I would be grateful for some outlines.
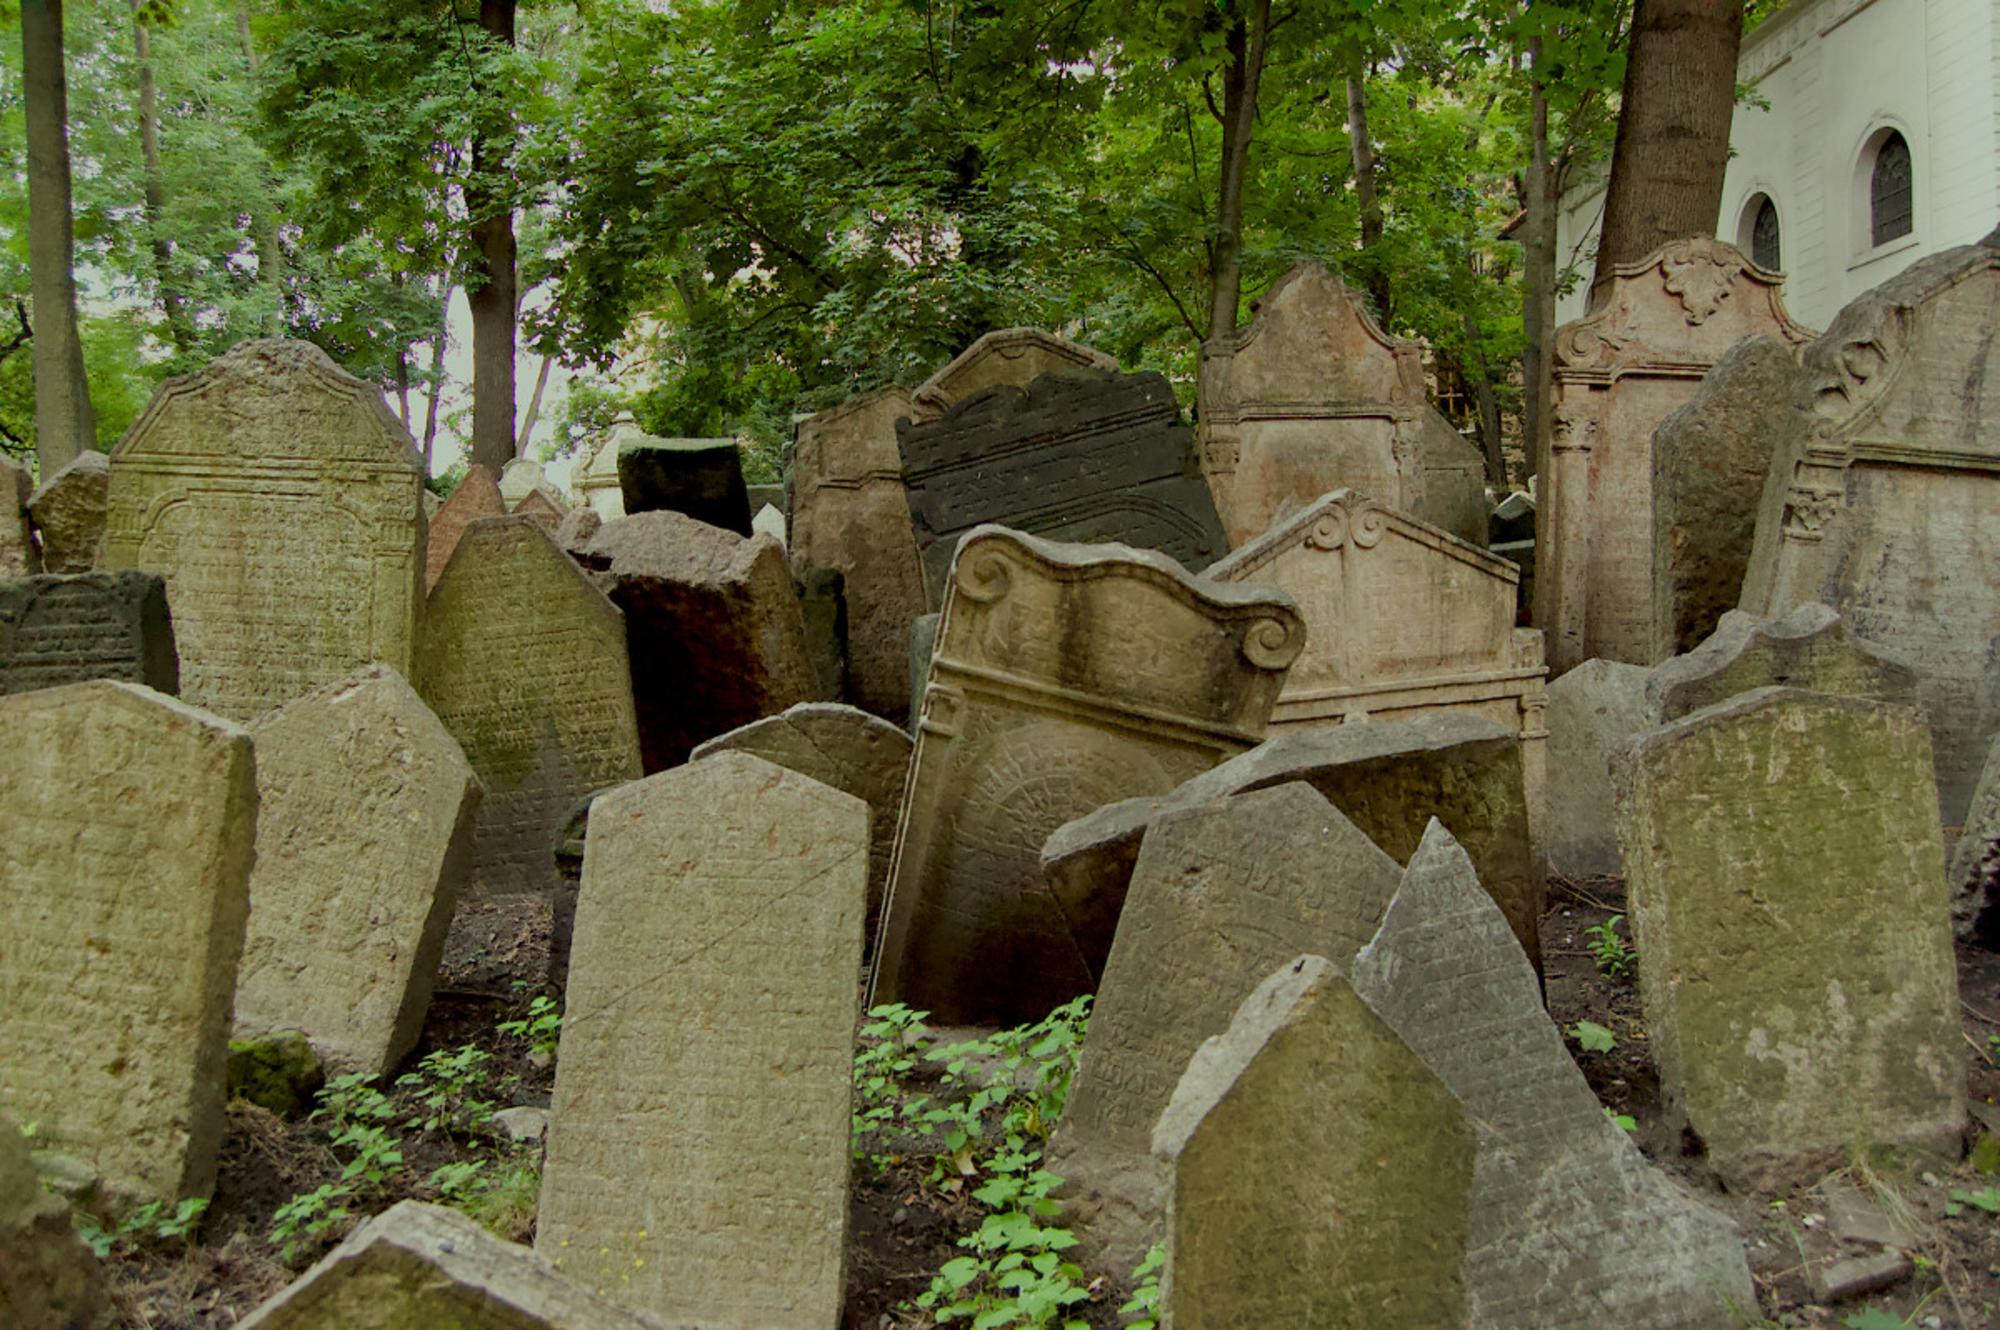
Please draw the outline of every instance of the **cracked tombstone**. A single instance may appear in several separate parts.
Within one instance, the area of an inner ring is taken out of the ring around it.
[[[155,573],[124,572],[37,576],[14,582],[0,582],[0,696],[101,678],[141,684],[168,695],[178,692],[179,670],[174,633],[163,580]]]

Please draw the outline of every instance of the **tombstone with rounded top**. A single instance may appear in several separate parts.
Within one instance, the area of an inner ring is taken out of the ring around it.
[[[30,496],[27,506],[31,522],[39,537],[43,571],[53,574],[87,573],[98,566],[106,519],[110,466],[108,454],[88,449],[42,483]]]
[[[1015,327],[986,333],[910,393],[910,417],[920,423],[937,419],[961,401],[985,389],[1000,385],[1024,386],[1045,373],[1069,369],[1117,370],[1119,364],[1113,357],[1058,335],[1029,327]]]
[[[154,573],[128,572],[37,576],[14,582],[0,581],[0,696],[104,677],[142,685],[169,695],[178,692],[180,670],[163,579]]]

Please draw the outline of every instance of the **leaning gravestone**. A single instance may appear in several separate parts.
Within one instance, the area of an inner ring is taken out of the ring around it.
[[[1693,714],[1638,739],[1613,766],[1644,1009],[1668,1109],[1704,1142],[1709,1161],[1727,1186],[1778,1187],[1838,1166],[1853,1148],[1892,1147],[1955,1162],[1966,1110],[1957,991],[1928,733],[1911,708],[1786,689],[1763,689]]]
[[[88,573],[97,567],[105,528],[111,459],[106,454],[92,449],[81,453],[31,494],[27,506],[31,522],[39,537],[43,571],[54,574]]]
[[[1549,870],[1570,878],[1622,876],[1624,868],[1616,830],[1610,780],[1610,758],[1618,748],[1661,722],[1657,707],[1646,699],[1649,671],[1641,666],[1594,658],[1568,671],[1548,686],[1547,795],[1544,830]]]
[[[591,808],[540,1207],[537,1247],[586,1284],[613,1289],[620,1301],[677,1325],[754,1325],[761,1330],[831,1330],[841,1319],[849,1186],[850,1080],[866,889],[869,810],[862,801],[745,753],[723,753],[602,795]]]
[[[168,380],[113,452],[104,567],[158,572],[166,578],[180,656],[182,696],[240,721],[377,660],[405,672],[411,667],[422,603],[421,573],[425,540],[420,464],[412,442],[373,386],[346,374],[312,344],[279,340],[244,341],[198,373]]]
[[[1092,987],[1091,976],[1040,874],[1036,855],[1048,835],[1064,822],[1121,797],[1161,793],[1257,741],[1304,632],[1290,600],[1269,588],[1203,583],[1160,554],[1114,545],[1056,545],[998,527],[980,527],[959,544],[923,701],[893,875],[876,954],[874,1000],[907,1002],[946,1023],[1029,1021]]]
[[[0,456],[0,578],[19,578],[41,573],[42,565],[32,536],[28,507],[31,497],[32,482],[26,469]]]
[[[68,1206],[56,1195],[44,1189],[33,1164],[29,1141],[5,1115],[0,1115],[0,1324],[11,1330],[86,1330],[105,1323],[109,1308],[100,1278],[99,1262],[77,1232]]]
[[[624,441],[615,458],[625,516],[660,510],[672,511],[747,538],[753,532],[739,446],[734,438],[693,438],[659,439],[642,436]]]
[[[1353,962],[1354,991],[1426,1064],[1463,1105],[1475,1133],[1477,1151],[1463,1270],[1470,1326],[1532,1326],[1537,1330],[1668,1330],[1735,1325],[1737,1312],[1757,1306],[1741,1240],[1732,1221],[1681,1192],[1642,1157],[1629,1136],[1608,1119],[1543,1009],[1539,984],[1461,847],[1434,821],[1408,868],[1377,935]]]
[[[1672,721],[1758,688],[1775,686],[1870,699],[1921,708],[1922,673],[1893,651],[1854,636],[1840,616],[1825,604],[1808,602],[1770,623],[1734,609],[1723,615],[1714,633],[1694,650],[1656,666],[1646,679],[1646,701],[1661,721]]]
[[[507,515],[507,504],[490,469],[481,464],[473,464],[429,522],[425,578],[426,594],[435,587],[468,525],[474,520]]]
[[[1343,965],[1372,937],[1400,876],[1398,865],[1321,796],[1303,784],[1289,784],[1167,814],[1145,839],[1122,924],[1105,968],[1071,1095],[1051,1147],[1048,1168],[1069,1182],[1072,1211],[1105,1251],[1110,1269],[1130,1269],[1158,1237],[1167,1173],[1149,1154],[1152,1128],[1171,1098],[1178,1075],[1204,1038],[1222,1033],[1232,1012],[1271,969],[1306,950],[1334,957]]]
[[[1476,1143],[1468,1112],[1443,1082],[1348,986],[1343,965],[1312,954],[1280,967],[1247,996],[1225,1032],[1208,1040],[1191,1059],[1152,1137],[1153,1148],[1171,1172],[1161,1330],[1220,1330],[1224,1327],[1366,1327],[1370,1330],[1440,1330],[1465,1324],[1468,1302],[1461,1263],[1472,1213]]]
[[[909,416],[920,423],[936,420],[958,403],[985,389],[1000,385],[1025,386],[1046,373],[1076,369],[1117,370],[1115,358],[1066,338],[1033,328],[1017,327],[987,332],[911,392]]]
[[[0,584],[0,696],[99,678],[142,684],[166,694],[178,693],[179,673],[173,626],[161,577],[152,573],[127,572],[39,576]]]
[[[1956,933],[1960,940],[1980,944],[1989,950],[2000,949],[2000,735],[1995,738],[1970,801],[1965,826],[1950,855],[1947,878],[1952,888],[1953,915]]]
[[[564,818],[584,794],[640,776],[640,757],[622,615],[533,521],[509,516],[471,523],[428,601],[424,652],[414,686],[460,746],[485,790],[477,817],[471,890],[476,894],[539,892],[555,887],[551,847]]]
[[[387,666],[373,666],[261,716],[253,725],[260,799],[256,861],[251,880],[252,907],[236,990],[235,1027],[238,1038],[259,1038],[289,1029],[304,1032],[323,1061],[338,1070],[387,1076],[418,1039],[453,909],[470,868],[480,787],[458,744],[404,680]]]
[[[0,999],[10,1016],[0,1027],[0,1110],[38,1126],[38,1142],[87,1161],[113,1191],[164,1202],[209,1195],[223,1132],[224,1068],[234,979],[244,933],[257,804],[251,737],[237,726],[138,685],[95,681],[0,699],[0,732],[7,736],[8,758],[0,767]]]

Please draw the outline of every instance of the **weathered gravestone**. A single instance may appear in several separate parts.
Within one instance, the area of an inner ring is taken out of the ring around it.
[[[873,979],[876,1001],[905,1001],[947,1023],[1032,1021],[1092,986],[1091,976],[1038,869],[1037,852],[1055,827],[1106,802],[1164,791],[1257,741],[1304,630],[1288,599],[1271,589],[1200,582],[1162,555],[1116,545],[1058,545],[992,526],[968,533],[958,548],[925,694]]]
[[[1610,778],[1611,755],[1620,747],[1661,722],[1657,707],[1646,699],[1649,671],[1641,666],[1596,659],[1582,662],[1548,686],[1547,793],[1543,831],[1549,870],[1570,878],[1623,876],[1623,860],[1616,832]]]
[[[754,514],[766,506],[774,508],[782,519],[788,516],[790,505],[787,485],[780,483],[746,483],[747,500]]]
[[[1157,373],[1123,375],[1113,370],[1067,370],[1044,375],[1022,388],[1004,383],[964,398],[931,423],[898,422],[898,443],[915,535],[930,600],[939,603],[959,539],[981,523],[996,523],[1053,539],[1077,542],[1109,541],[1161,551],[1189,568],[1200,569],[1228,550],[1208,487],[1200,475],[1193,435],[1181,422],[1179,407],[1165,378]]]
[[[32,536],[28,507],[31,498],[32,482],[26,469],[0,456],[0,578],[19,578],[42,572],[42,565]]]
[[[512,514],[529,518],[535,521],[553,536],[568,510],[556,496],[552,487],[545,485],[537,488],[511,507]]]
[[[242,1330],[659,1330],[657,1323],[636,1315],[577,1285],[536,1253],[496,1237],[478,1223],[453,1209],[406,1200],[364,1223],[328,1255],[240,1323]]]
[[[1656,624],[1654,434],[1662,420],[1697,394],[1709,369],[1743,338],[1763,334],[1795,349],[1812,336],[1784,312],[1781,277],[1758,268],[1736,249],[1705,235],[1670,243],[1642,259],[1618,266],[1601,303],[1582,319],[1557,329],[1552,365],[1554,402],[1539,471],[1536,623],[1546,634],[1550,669],[1557,675],[1590,658],[1650,665],[1664,655],[1665,635]]]
[[[770,536],[783,546],[787,539],[787,523],[784,513],[774,505],[767,503],[760,506],[753,515],[751,523],[752,534],[761,534]]]
[[[470,467],[429,523],[425,577],[425,593],[434,589],[468,525],[476,520],[507,515],[507,504],[490,469],[477,463]]]
[[[0,582],[0,696],[99,678],[142,684],[168,695],[178,692],[179,672],[173,625],[162,579],[154,573],[127,572],[37,576],[14,582]]]
[[[1057,335],[1030,328],[1018,327],[986,333],[910,393],[910,417],[920,423],[936,420],[960,402],[988,388],[1000,385],[1024,386],[1046,373],[1076,369],[1117,370],[1117,361],[1106,354]]]
[[[43,571],[54,574],[86,573],[97,567],[106,520],[110,470],[109,455],[92,449],[85,451],[41,484],[30,496],[26,507],[39,540]]]
[[[555,886],[551,847],[563,819],[586,793],[639,776],[640,757],[622,615],[533,521],[507,516],[470,523],[427,605],[425,647],[415,684],[419,694],[459,744],[485,790],[477,815],[471,892],[489,894],[545,891]]]
[[[1643,1006],[1668,1110],[1702,1139],[1709,1162],[1726,1185],[1773,1188],[1818,1176],[1858,1148],[1897,1147],[1955,1162],[1965,1111],[1957,990],[1928,735],[1912,708],[1787,689],[1763,689],[1694,714],[1641,737],[1614,762],[1620,837],[1624,846]]]
[[[99,1263],[78,1233],[66,1203],[43,1187],[32,1162],[30,1144],[10,1119],[0,1114],[0,1324],[11,1330],[87,1330],[108,1322],[109,1307],[99,1275]]]
[[[241,343],[199,372],[167,381],[112,453],[109,510],[103,552],[105,568],[150,570],[166,577],[180,657],[182,694],[188,701],[242,721],[376,660],[409,671],[417,636],[425,533],[420,463],[412,442],[373,386],[343,372],[314,345],[295,341],[255,340]]]
[[[1129,1270],[1160,1236],[1168,1172],[1151,1154],[1152,1131],[1201,1040],[1223,1032],[1234,1010],[1272,968],[1308,949],[1345,963],[1372,937],[1401,873],[1395,862],[1322,797],[1303,784],[1290,784],[1167,814],[1145,839],[1122,925],[1107,962],[1072,1091],[1050,1150],[1048,1167],[1070,1185],[1070,1212],[1106,1255],[1107,1269]]]
[[[1251,323],[1202,344],[1199,381],[1203,463],[1230,543],[1241,544],[1330,490],[1351,487],[1473,544],[1485,542],[1484,460],[1428,401],[1421,343],[1389,337],[1366,308],[1365,298],[1316,261],[1291,267],[1255,304]]]
[[[1468,1112],[1437,1075],[1355,994],[1338,962],[1310,954],[1278,969],[1248,995],[1223,1034],[1209,1039],[1191,1059],[1153,1135],[1153,1147],[1172,1173],[1162,1291],[1162,1330],[1233,1330],[1237,1327],[1366,1327],[1370,1330],[1440,1330],[1465,1324],[1467,1300],[1462,1262],[1471,1217],[1476,1143]]]
[[[580,507],[565,514],[554,530],[553,537],[558,546],[573,557],[579,557],[581,552],[604,525],[604,521],[595,510],[587,507]]]
[[[1990,950],[2000,949],[2000,736],[1995,737],[1970,802],[1963,831],[1951,852],[1947,876],[1952,888],[1952,904],[1955,932],[1961,940],[1977,943]]]
[[[619,446],[616,461],[625,516],[652,511],[672,511],[744,537],[753,534],[739,447],[734,438],[684,438],[666,439],[638,436],[625,439]]]
[[[841,1318],[849,1180],[850,1080],[866,889],[869,810],[860,800],[747,754],[723,753],[602,795],[591,808],[536,1242],[572,1276],[676,1325],[745,1325],[771,1330],[832,1330]]]
[[[596,584],[623,613],[644,768],[652,773],[682,763],[697,743],[821,695],[818,676],[806,640],[804,621],[783,547],[768,537],[743,537],[676,512],[642,512],[605,524],[577,556]]]
[[[1824,604],[1809,601],[1770,623],[1734,609],[1723,615],[1714,633],[1694,650],[1660,664],[1646,676],[1646,700],[1661,722],[1674,720],[1758,688],[1781,686],[1814,692],[1868,698],[1921,709],[1922,673],[1898,654],[1853,635],[1839,614]]]
[[[509,509],[526,499],[531,493],[548,486],[546,471],[541,463],[532,459],[517,457],[505,463],[497,479],[497,487]]]
[[[1434,821],[1406,871],[1375,938],[1356,956],[1351,980],[1356,993],[1435,1074],[1463,1105],[1478,1144],[1463,1269],[1470,1326],[1573,1330],[1721,1330],[1758,1303],[1734,1223],[1687,1196],[1647,1163],[1626,1133],[1608,1119],[1542,1007],[1539,984],[1463,851]]]
[[[618,476],[617,455],[626,440],[646,437],[629,415],[620,415],[603,434],[580,453],[571,470],[571,484],[581,507],[595,512],[606,522],[626,515]]]
[[[931,613],[920,616],[911,623],[908,646],[909,700],[909,714],[914,718],[920,715],[924,690],[928,681],[931,662],[935,655],[939,614]]]
[[[1767,479],[1741,608],[1771,618],[1805,601],[1823,601],[1839,611],[1855,635],[1903,653],[1924,672],[1923,698],[1935,745],[1942,819],[1948,826],[1961,823],[1990,738],[2000,727],[2000,673],[1992,664],[1993,623],[2000,622],[2000,563],[1986,556],[2000,534],[2000,410],[2000,250],[1981,242],[1931,255],[1848,305],[1807,353],[1800,407]]]
[[[387,1076],[417,1041],[456,901],[470,870],[480,786],[459,745],[403,679],[387,666],[373,666],[276,709],[253,723],[260,801],[256,864],[251,875],[252,908],[234,1002],[237,1037],[254,1039],[285,1030],[302,1031],[330,1067]]]
[[[210,1192],[223,1131],[224,1069],[233,987],[244,934],[257,801],[250,735],[234,725],[139,685],[97,680],[0,699],[0,726],[9,750],[0,772],[0,1001],[11,1017],[0,1025],[0,1110],[37,1125],[39,1143],[87,1161],[114,1192],[168,1202]]]

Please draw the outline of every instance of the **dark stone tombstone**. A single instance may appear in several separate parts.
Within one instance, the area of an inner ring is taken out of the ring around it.
[[[665,439],[641,438],[628,441],[618,454],[617,468],[626,516],[657,510],[674,511],[745,537],[751,535],[751,512],[738,446],[733,439]]]
[[[164,581],[157,573],[127,572],[40,576],[0,583],[0,696],[101,678],[140,684],[171,695],[179,692],[178,660]]]

